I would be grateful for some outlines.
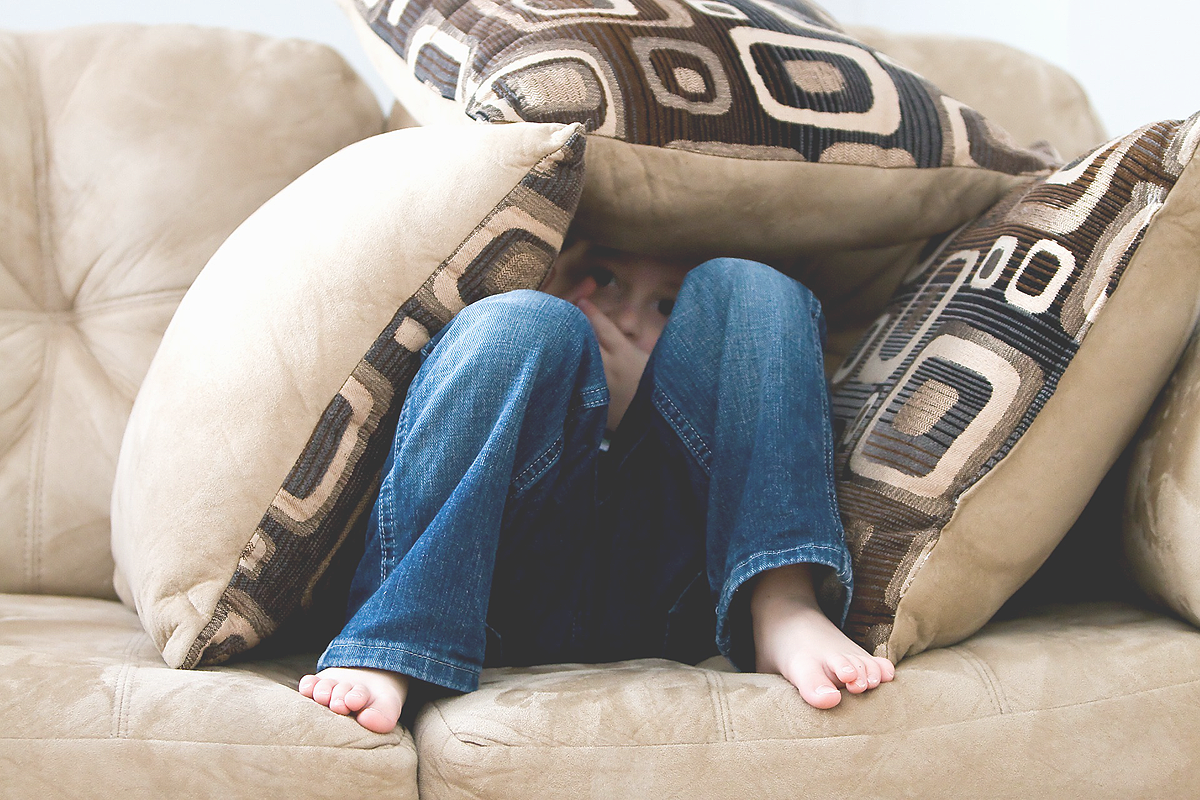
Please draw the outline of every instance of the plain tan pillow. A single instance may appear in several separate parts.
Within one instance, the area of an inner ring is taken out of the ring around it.
[[[1194,338],[1138,434],[1126,490],[1123,533],[1125,558],[1136,582],[1151,597],[1200,627],[1200,340]]]
[[[0,592],[113,597],[109,509],[118,450],[133,399],[177,303],[207,260],[233,229],[271,195],[328,154],[383,129],[377,99],[338,54],[323,45],[192,26],[101,25],[40,33],[0,33],[0,512]]]
[[[348,147],[315,167],[263,205],[222,245],[182,301],[137,397],[122,447],[113,496],[113,548],[119,572],[147,630],[172,667],[218,662],[259,642],[309,599],[314,586],[364,507],[390,445],[391,429],[423,344],[464,305],[489,293],[539,286],[562,242],[582,185],[583,138],[577,126],[516,124],[420,128],[383,134]]]
[[[1018,143],[1028,146],[1045,141],[1067,160],[1089,151],[1110,138],[1079,82],[1063,69],[1043,59],[999,42],[951,35],[903,33],[855,25],[849,29],[856,37],[930,80],[946,93],[976,109],[1007,131]]]

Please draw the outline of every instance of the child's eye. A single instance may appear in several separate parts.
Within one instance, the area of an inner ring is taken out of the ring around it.
[[[670,315],[673,310],[675,303],[675,298],[665,298],[658,301],[656,306],[659,313],[665,317]]]
[[[595,266],[588,271],[588,275],[596,282],[597,288],[602,288],[607,286],[613,282],[615,276],[611,271],[603,267]]]

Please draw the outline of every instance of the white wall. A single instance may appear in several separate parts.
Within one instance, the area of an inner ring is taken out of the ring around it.
[[[1200,22],[1200,6],[1175,0],[1006,0],[1002,3],[977,0],[824,0],[825,7],[842,22],[877,25],[895,30],[952,33],[996,39],[1037,54],[1067,69],[1084,84],[1108,129],[1114,136],[1152,120],[1187,116],[1200,109],[1200,83],[1197,79],[1195,33]],[[0,0],[0,28],[41,29],[95,21],[186,22],[234,27],[327,41],[342,51],[384,99],[389,96],[354,40],[352,31],[333,0]]]
[[[898,31],[951,33],[994,39],[1032,52],[1066,69],[1083,84],[1111,135],[1119,135],[1150,121],[1188,116],[1200,110],[1200,83],[1197,79],[1196,31],[1200,25],[1200,6],[1181,0],[1008,0],[997,2],[975,0],[817,0],[843,23],[876,25]]]

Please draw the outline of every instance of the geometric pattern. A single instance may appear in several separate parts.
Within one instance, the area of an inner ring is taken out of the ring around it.
[[[949,521],[961,495],[1007,455],[1040,412],[1119,283],[1128,262],[1200,141],[1199,115],[1188,120],[1153,124],[1105,145],[1040,181],[1015,189],[976,221],[946,237],[907,277],[889,305],[833,377],[837,491],[854,564],[855,592],[846,629],[872,652],[884,653],[898,604]]]
[[[540,285],[557,253],[580,198],[585,137],[576,132],[560,150],[540,161],[428,278],[416,293],[400,307],[324,411],[306,445],[250,539],[212,617],[192,645],[181,666],[185,668],[220,663],[262,641],[301,607],[307,607],[317,584],[358,519],[369,509],[390,446],[402,400],[419,364],[419,350],[463,307],[488,295]]]
[[[923,78],[845,34],[818,6],[799,0],[344,0],[397,55],[406,76],[481,121],[582,122],[590,133],[638,144],[755,160],[820,162],[888,167],[978,167],[1014,175],[1039,172],[1051,165],[1047,156],[1016,147],[972,109],[948,97]]]

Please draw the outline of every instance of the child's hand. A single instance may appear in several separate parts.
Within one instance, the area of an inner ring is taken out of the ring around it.
[[[625,336],[615,323],[586,298],[580,298],[576,304],[590,321],[599,343],[610,395],[608,410],[608,428],[615,430],[632,400],[649,358],[649,354],[640,349]]]

